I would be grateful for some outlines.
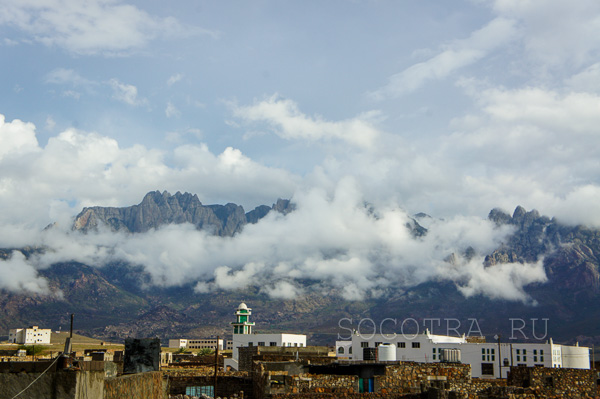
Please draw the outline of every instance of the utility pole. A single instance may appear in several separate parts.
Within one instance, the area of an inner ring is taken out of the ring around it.
[[[501,380],[502,376],[502,365],[501,346],[500,341],[501,335],[499,334],[497,335],[498,349],[498,355],[499,373],[499,377]]]
[[[218,362],[219,348],[219,344],[220,338],[221,337],[217,336],[216,344],[215,349],[216,347],[215,354],[214,375],[214,386],[213,397],[217,398],[217,384],[218,368],[219,364]]]
[[[510,360],[511,358],[510,363],[511,367],[513,367],[513,347],[511,342],[510,347]]]

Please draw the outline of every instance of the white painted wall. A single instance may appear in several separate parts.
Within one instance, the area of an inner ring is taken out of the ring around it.
[[[587,347],[556,345],[552,341],[544,343],[468,343],[465,337],[457,337],[434,335],[427,331],[417,335],[376,334],[361,335],[354,332],[351,341],[336,341],[336,353],[340,347],[353,346],[352,354],[348,360],[363,360],[364,347],[374,348],[381,343],[392,343],[396,345],[396,357],[398,361],[439,362],[442,349],[455,349],[460,350],[462,363],[469,363],[472,368],[472,377],[479,378],[506,378],[511,365],[515,366],[521,364],[531,367],[538,365],[546,367],[563,367],[590,369],[589,351]]]
[[[22,344],[50,344],[51,340],[51,329],[41,329],[37,326],[33,326],[28,328],[22,329],[9,329],[9,342],[13,343]]]
[[[267,346],[290,347],[306,347],[306,335],[300,334],[295,334],[276,333],[272,334],[233,334],[233,345],[232,358],[237,366],[238,356],[239,358],[238,349],[240,347],[255,346]]]

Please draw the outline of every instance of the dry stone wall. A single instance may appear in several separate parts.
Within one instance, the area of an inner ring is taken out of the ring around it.
[[[104,379],[104,399],[163,399],[167,397],[166,387],[163,381],[163,376],[161,372],[149,372],[145,373],[134,374],[111,378]]]

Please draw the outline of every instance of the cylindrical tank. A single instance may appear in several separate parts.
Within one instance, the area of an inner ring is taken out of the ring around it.
[[[461,353],[459,349],[442,349],[442,353],[441,360],[442,362],[455,363],[460,363],[461,361]]]
[[[393,344],[380,344],[377,349],[378,351],[378,361],[396,361],[396,346]]]

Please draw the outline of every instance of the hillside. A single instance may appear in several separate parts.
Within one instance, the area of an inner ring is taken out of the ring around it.
[[[111,341],[132,337],[157,336],[163,339],[228,334],[235,307],[243,300],[253,308],[257,331],[300,331],[309,333],[314,343],[332,344],[340,334],[347,334],[348,328],[355,328],[362,318],[372,318],[377,325],[387,318],[385,328],[397,331],[403,320],[415,319],[422,331],[427,326],[436,333],[479,331],[490,337],[500,333],[505,340],[511,337],[516,320],[523,320],[525,327],[515,338],[535,336],[585,344],[600,343],[600,286],[599,277],[600,231],[580,226],[566,226],[537,212],[518,207],[512,215],[496,209],[490,212],[489,219],[498,226],[512,226],[515,231],[485,258],[485,268],[493,268],[508,262],[516,263],[541,261],[549,281],[527,285],[525,290],[532,300],[528,303],[494,299],[477,295],[466,298],[452,281],[430,281],[410,287],[397,287],[380,296],[358,301],[346,301],[334,290],[319,290],[319,281],[306,279],[298,282],[305,288],[303,295],[287,300],[269,298],[258,285],[241,290],[217,290],[207,293],[195,293],[193,283],[181,286],[159,287],[148,284],[151,279],[143,267],[130,265],[121,261],[112,261],[102,267],[94,267],[76,262],[61,262],[39,272],[47,279],[51,288],[62,291],[63,297],[18,294],[0,290],[0,329],[33,324],[55,329],[68,329],[70,312],[76,314],[76,332]],[[201,205],[196,196],[153,192],[147,195],[140,205],[127,208],[86,208],[75,218],[74,229],[91,230],[104,223],[115,230],[125,229],[134,235],[163,224],[188,222],[200,229],[208,228],[216,235],[231,236],[248,223],[255,223],[271,211],[286,213],[293,212],[293,205],[283,199],[270,207],[262,206],[246,214],[240,206],[231,203],[222,207]],[[417,215],[409,227],[415,237],[426,236],[428,231],[416,221],[424,215]],[[22,250],[27,257],[43,249]],[[0,257],[9,257],[10,249],[0,250]],[[542,319],[548,319],[547,330]]]

